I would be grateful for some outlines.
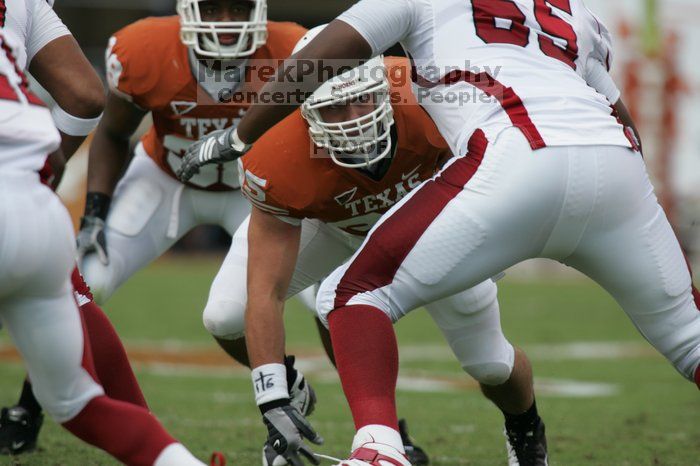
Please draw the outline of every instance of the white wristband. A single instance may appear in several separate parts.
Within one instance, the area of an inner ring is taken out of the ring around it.
[[[272,401],[289,398],[288,388],[286,374],[286,368],[284,364],[265,364],[252,370],[252,380],[254,388],[256,401],[257,405],[261,405]]]
[[[70,136],[87,136],[95,129],[103,115],[101,113],[97,118],[85,119],[76,117],[68,113],[58,105],[55,105],[51,110],[52,117],[57,128],[62,132]]]

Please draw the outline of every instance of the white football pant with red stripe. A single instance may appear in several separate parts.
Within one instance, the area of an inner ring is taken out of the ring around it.
[[[528,258],[550,258],[579,270],[600,284],[614,297],[645,338],[674,365],[683,376],[692,380],[700,362],[700,313],[692,295],[690,274],[680,247],[668,221],[655,196],[640,153],[621,146],[588,146],[548,147],[535,151],[517,128],[503,130],[494,141],[488,142],[481,131],[475,132],[469,143],[469,155],[454,159],[434,178],[412,192],[376,225],[360,249],[349,262],[336,270],[322,285],[316,306],[325,321],[334,309],[355,305],[368,305],[385,312],[394,322],[411,310],[473,286]]]

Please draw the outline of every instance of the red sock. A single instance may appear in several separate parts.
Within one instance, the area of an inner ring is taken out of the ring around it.
[[[693,284],[692,288],[692,292],[695,304],[699,311],[700,309],[700,292]]]
[[[90,302],[80,307],[81,310],[92,352],[96,373],[106,393],[110,398],[140,406],[147,409],[149,408],[132,369],[120,339],[108,318],[97,304]]]
[[[699,389],[700,389],[700,367],[699,365],[696,369],[694,378],[695,382]]]
[[[379,424],[398,430],[395,397],[396,382],[398,373],[398,350],[394,331],[390,319],[379,309],[364,305],[352,305],[339,308],[331,313],[329,317],[330,332],[338,370],[344,391],[350,407],[357,429],[372,424]]]
[[[126,402],[112,399],[107,396],[100,396],[91,400],[78,415],[63,424],[66,429],[82,440],[105,451],[129,466],[152,466],[159,455],[169,445],[176,442],[165,430],[156,418],[145,408]],[[98,383],[99,379],[96,373],[91,345],[91,339],[85,338],[84,343],[82,366]],[[94,313],[81,312],[81,317],[84,335],[87,335],[86,314],[90,314],[94,317]]]
[[[82,440],[107,452],[123,463],[132,466],[152,466],[159,455],[169,445],[176,442],[164,429],[153,415],[143,408],[124,402],[111,399],[106,396],[101,396],[91,400],[78,415],[62,425],[69,431]]]

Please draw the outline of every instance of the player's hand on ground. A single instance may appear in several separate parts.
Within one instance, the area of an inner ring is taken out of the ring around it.
[[[267,410],[263,415],[263,420],[268,430],[268,437],[263,452],[263,464],[270,466],[282,463],[276,456],[281,456],[290,466],[302,466],[308,463],[318,465],[319,461],[315,456],[312,450],[306,445],[305,439],[317,445],[323,444],[323,440],[298,410],[290,405],[286,405]]]
[[[210,164],[227,162],[235,160],[242,156],[249,150],[251,146],[242,142],[237,135],[235,128],[228,128],[228,129],[215,131],[191,145],[187,150],[183,158],[182,165],[178,171],[177,176],[181,181],[186,182],[200,171],[200,167]]]
[[[81,218],[81,226],[77,238],[77,252],[80,259],[89,254],[96,253],[100,262],[104,265],[109,265],[109,259],[107,251],[106,239],[104,230],[105,228],[105,221],[100,217],[87,215]]]

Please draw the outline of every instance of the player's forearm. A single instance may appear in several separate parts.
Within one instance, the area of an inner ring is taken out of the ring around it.
[[[307,82],[299,78],[301,74],[301,68],[298,61],[293,59],[288,59],[281,66],[276,77],[265,85],[260,92],[261,99],[266,99],[273,96],[283,96],[285,104],[272,105],[262,104],[253,105],[248,111],[237,128],[239,138],[244,142],[249,144],[255,142],[268,130],[281,121],[299,107],[303,100],[299,96],[306,92],[311,92],[315,89]],[[290,79],[293,75],[296,78]]]
[[[268,364],[283,363],[285,351],[285,335],[283,315],[284,302],[270,297],[249,297],[246,312],[246,343],[251,364],[253,368]]]
[[[642,144],[642,140],[634,121],[630,113],[624,103],[621,97],[613,106],[615,109],[620,120],[624,126],[631,128],[634,133],[636,138],[640,149],[643,153]]]
[[[282,97],[287,105],[276,105],[260,104],[252,106],[238,126],[238,135],[244,143],[253,143],[268,130],[278,123],[301,105],[305,96],[316,90],[324,81],[338,74],[339,71],[355,68],[372,55],[371,48],[361,35],[350,26],[342,21],[334,20],[320,34],[300,51],[285,61],[278,70],[275,77],[263,87],[260,93],[262,99]]]
[[[65,154],[66,159],[70,159],[80,147],[86,139],[86,136],[73,136],[60,132],[61,138],[61,149],[64,155]]]
[[[55,151],[48,156],[47,160],[50,170],[50,177],[47,177],[47,181],[49,182],[52,189],[56,190],[62,178],[65,168],[66,160],[61,149]]]
[[[98,128],[90,148],[88,166],[88,184],[87,188],[88,192],[96,192],[104,194],[111,197],[127,162],[129,154],[129,138],[123,135],[111,134],[101,125]]]

